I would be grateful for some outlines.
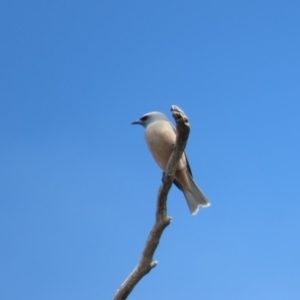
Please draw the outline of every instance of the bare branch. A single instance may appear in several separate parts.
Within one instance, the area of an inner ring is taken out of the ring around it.
[[[122,300],[126,299],[138,282],[158,264],[158,262],[153,260],[154,253],[159,243],[162,234],[165,228],[171,223],[172,219],[167,214],[167,196],[172,185],[177,167],[179,161],[185,148],[189,134],[190,128],[188,120],[183,111],[176,105],[171,106],[172,115],[176,122],[177,134],[176,144],[174,146],[174,150],[171,155],[168,162],[162,184],[159,189],[157,200],[156,219],[155,223],[149,235],[139,263],[119,288],[116,293],[114,300]]]

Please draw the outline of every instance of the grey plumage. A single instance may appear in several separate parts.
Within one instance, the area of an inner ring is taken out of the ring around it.
[[[201,190],[196,184],[193,179],[191,175],[189,173],[189,177],[191,189],[190,190],[186,189],[182,189],[182,191],[185,197],[191,213],[194,215],[198,212],[200,206],[205,207],[206,207],[210,206],[210,202],[202,192]]]

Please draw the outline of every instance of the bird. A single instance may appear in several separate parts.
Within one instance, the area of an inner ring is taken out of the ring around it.
[[[160,168],[165,171],[169,158],[174,148],[177,133],[175,128],[166,116],[166,115],[160,112],[149,112],[141,117],[141,118],[131,123],[133,125],[142,125],[145,129],[145,138],[149,149],[154,159]],[[196,215],[200,207],[207,207],[211,205],[209,201],[196,184],[193,179],[192,173],[186,153],[184,151],[177,167],[175,174],[174,183],[183,193],[187,202],[190,211],[192,215]]]

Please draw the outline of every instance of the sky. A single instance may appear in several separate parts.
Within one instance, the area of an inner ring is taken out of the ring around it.
[[[13,1],[3,0],[0,11],[0,226],[0,300],[51,300],[112,299],[117,289],[137,264],[154,221],[157,192],[161,182],[161,171],[151,157],[144,139],[144,128],[129,124],[149,111],[162,111],[171,119],[170,106],[179,105],[190,119],[191,131],[186,150],[195,180],[212,204],[209,208],[201,209],[195,217],[190,214],[182,193],[173,186],[168,196],[168,212],[173,221],[164,233],[154,257],[159,263],[135,288],[128,299],[135,300],[165,299],[296,300],[300,299],[300,221],[300,141],[299,137],[300,117],[300,2],[291,0],[281,1],[131,1]]]

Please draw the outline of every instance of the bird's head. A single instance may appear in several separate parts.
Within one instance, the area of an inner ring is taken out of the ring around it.
[[[131,123],[132,125],[137,124],[141,125],[146,128],[147,128],[147,126],[157,121],[168,121],[167,117],[162,113],[160,112],[151,112],[144,115],[139,119]]]

